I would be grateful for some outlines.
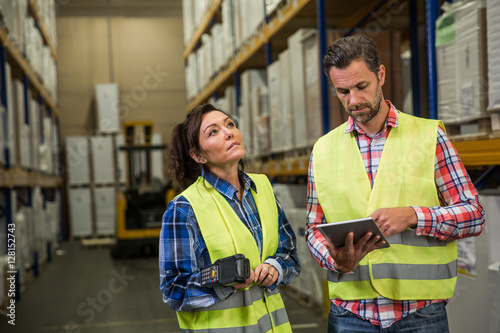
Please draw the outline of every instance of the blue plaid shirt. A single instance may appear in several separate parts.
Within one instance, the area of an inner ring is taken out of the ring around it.
[[[159,257],[160,289],[163,295],[164,302],[175,311],[191,311],[197,308],[204,308],[212,305],[220,300],[224,300],[235,292],[234,288],[218,286],[211,288],[201,287],[201,278],[200,269],[212,264],[194,212],[190,203],[181,195],[170,202],[163,217],[159,246]],[[237,190],[234,186],[210,172],[203,172],[202,177],[225,197],[240,219],[251,232],[258,246],[260,253],[262,253],[262,232],[259,215],[250,188],[257,192],[256,186],[249,176],[243,173],[244,183],[243,195],[241,202],[237,196]],[[278,280],[270,289],[290,283],[300,272],[300,266],[297,254],[295,234],[278,201],[276,200],[279,218],[279,241],[277,250],[274,256],[267,258],[264,262],[273,265],[279,272]]]

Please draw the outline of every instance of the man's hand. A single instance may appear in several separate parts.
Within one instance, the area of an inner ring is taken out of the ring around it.
[[[351,272],[368,253],[376,249],[385,243],[384,241],[380,241],[378,236],[373,237],[371,232],[367,233],[357,241],[355,245],[353,242],[353,233],[351,232],[347,234],[345,244],[343,247],[335,247],[330,241],[326,239],[324,244],[335,261],[334,263],[336,270],[346,273]]]
[[[378,226],[386,238],[392,235],[400,233],[407,229],[409,227],[414,229],[417,225],[417,217],[415,212],[413,208],[409,207],[399,207],[395,208],[382,208],[375,211],[370,215]]]

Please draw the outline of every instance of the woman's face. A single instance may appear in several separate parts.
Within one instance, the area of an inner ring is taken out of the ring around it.
[[[212,111],[203,115],[199,133],[199,140],[201,151],[200,156],[192,157],[196,160],[203,163],[204,158],[206,161],[206,165],[212,170],[220,168],[224,169],[233,164],[237,164],[239,160],[243,158],[245,154],[245,149],[242,137],[233,120],[225,114],[219,111]],[[196,158],[202,157],[201,161]]]

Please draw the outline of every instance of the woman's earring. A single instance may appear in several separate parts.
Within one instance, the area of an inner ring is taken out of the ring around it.
[[[200,159],[200,163],[206,163],[206,159],[205,158],[201,158],[203,159]]]

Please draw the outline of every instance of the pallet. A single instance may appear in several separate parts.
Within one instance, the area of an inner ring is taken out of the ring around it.
[[[445,123],[446,130],[447,134],[452,141],[456,141],[479,140],[488,139],[492,133],[492,128],[491,117],[484,117],[480,118],[467,120],[459,123]]]
[[[83,249],[104,249],[109,248],[115,245],[117,243],[116,242],[115,238],[111,237],[103,237],[99,238],[95,237],[97,238],[85,238],[81,239],[81,244]]]

